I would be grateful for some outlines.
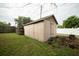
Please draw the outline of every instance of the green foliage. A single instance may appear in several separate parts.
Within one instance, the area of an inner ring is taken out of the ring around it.
[[[60,28],[63,28],[63,25],[59,25],[56,27]]]
[[[64,19],[63,26],[65,28],[78,28],[79,26],[79,17],[75,16],[72,16],[68,17],[65,21]]]
[[[10,26],[10,22],[9,24],[3,23],[5,22],[0,22],[0,33],[4,33],[8,32],[6,33],[11,32],[15,32],[15,27],[14,26]]]
[[[24,27],[23,29],[24,24],[28,23],[32,21],[30,18],[30,17],[19,16],[19,17],[15,19],[15,21],[17,25],[16,33],[17,32],[19,34],[24,34]]]

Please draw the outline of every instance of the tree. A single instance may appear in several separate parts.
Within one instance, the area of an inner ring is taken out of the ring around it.
[[[60,28],[63,28],[63,25],[59,25],[56,27]]]
[[[16,33],[17,32],[19,34],[24,34],[24,27],[23,29],[24,24],[28,23],[32,21],[30,18],[30,17],[19,16],[19,17],[15,19],[15,21],[17,25]]]
[[[63,26],[65,28],[78,28],[79,26],[79,17],[75,16],[72,16],[68,17],[65,21],[64,19]]]
[[[6,33],[15,32],[15,26],[11,26],[11,24],[9,22],[8,24],[3,22],[0,22],[0,33]],[[13,28],[13,29],[12,30],[12,28]]]

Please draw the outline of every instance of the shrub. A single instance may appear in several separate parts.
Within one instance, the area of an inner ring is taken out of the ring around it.
[[[47,43],[51,45],[54,40],[55,42],[55,37],[50,37],[47,42]]]
[[[74,40],[76,39],[75,35],[71,35],[73,34],[69,35],[69,39]]]
[[[61,36],[54,37],[50,37],[47,42],[49,44],[53,46],[54,47],[67,47],[67,46],[73,49],[78,49],[79,47],[79,43],[75,36],[76,35],[69,35],[69,37]]]
[[[20,35],[23,35],[24,33],[24,29],[22,28],[16,28],[16,33]]]

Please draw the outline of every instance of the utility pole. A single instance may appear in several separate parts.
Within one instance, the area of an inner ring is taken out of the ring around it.
[[[50,3],[52,7],[52,5],[54,5],[56,9],[57,7],[56,3]]]
[[[43,5],[41,3],[40,8],[40,19],[42,17],[42,13],[44,12],[42,12],[43,8]],[[50,4],[55,6],[56,9],[57,7],[56,3],[50,3]]]
[[[43,6],[41,4],[40,6],[40,19],[42,16],[42,10]]]

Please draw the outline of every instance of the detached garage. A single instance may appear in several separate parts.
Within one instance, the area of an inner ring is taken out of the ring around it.
[[[47,16],[37,20],[38,21],[31,22],[24,25],[24,32],[25,36],[28,36],[36,39],[43,42],[46,41],[51,37],[57,36],[56,35],[56,26],[57,22],[54,15],[50,15],[52,16]]]

